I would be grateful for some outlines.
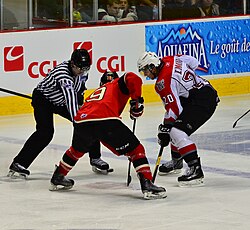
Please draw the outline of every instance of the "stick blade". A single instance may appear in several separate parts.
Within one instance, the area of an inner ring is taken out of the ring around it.
[[[128,187],[132,180],[132,178],[130,174],[127,179],[127,187]]]

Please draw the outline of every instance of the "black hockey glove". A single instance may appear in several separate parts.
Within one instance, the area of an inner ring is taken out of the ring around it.
[[[85,83],[82,83],[80,90],[77,92],[77,97],[78,105],[81,106],[83,105],[84,101],[84,93],[87,88],[86,89]]]
[[[163,147],[165,147],[169,145],[170,139],[170,135],[169,133],[173,125],[171,124],[160,124],[158,128],[158,144]]]
[[[132,120],[136,119],[142,115],[144,110],[144,101],[143,97],[139,97],[138,99],[134,99],[130,100],[130,117]]]

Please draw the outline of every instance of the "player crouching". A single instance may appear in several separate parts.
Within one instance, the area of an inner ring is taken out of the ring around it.
[[[186,174],[178,177],[178,182],[181,187],[185,186],[202,185],[204,176],[201,166],[200,158],[198,155],[198,151],[195,143],[191,140],[190,136],[212,117],[216,109],[219,99],[216,91],[209,82],[198,75],[196,71],[199,65],[199,60],[191,56],[187,55],[166,56],[161,58],[157,56],[154,52],[144,52],[139,58],[137,63],[139,72],[144,76],[156,81],[155,82],[155,90],[160,97],[163,103],[165,111],[163,121],[158,128],[158,143],[163,147],[167,147],[171,141],[172,161],[160,166],[159,170],[161,174],[167,174],[171,172],[176,172],[182,169],[183,165],[183,159],[187,164],[189,168]]]
[[[80,109],[74,119],[75,122],[72,142],[72,146],[65,152],[51,179],[51,191],[61,189],[69,189],[73,187],[74,181],[65,177],[83,155],[91,150],[96,143],[100,142],[115,154],[119,156],[124,155],[130,159],[134,167],[140,181],[141,189],[145,199],[161,199],[167,196],[165,188],[156,186],[152,182],[152,175],[146,154],[143,146],[135,135],[121,120],[120,116],[130,97],[130,116],[133,120],[139,117],[143,114],[144,106],[144,101],[141,96],[142,88],[142,82],[141,78],[132,72],[129,72],[120,77],[115,78],[107,83],[101,79],[101,86],[93,92],[90,96],[86,98],[84,105]]]

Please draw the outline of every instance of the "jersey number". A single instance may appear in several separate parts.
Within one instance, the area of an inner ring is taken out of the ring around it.
[[[86,102],[95,101],[102,100],[106,91],[106,87],[102,87],[100,88],[99,88],[92,93],[86,101]]]
[[[166,95],[168,96],[162,98],[162,99],[165,105],[166,103],[166,105],[175,101],[174,100],[174,99],[172,95],[170,94]]]

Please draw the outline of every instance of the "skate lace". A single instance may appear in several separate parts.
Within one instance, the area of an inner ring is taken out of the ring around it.
[[[163,164],[165,167],[170,168],[170,167],[173,168],[174,166],[173,160],[171,160]]]
[[[93,164],[102,165],[106,165],[107,163],[100,158],[96,159],[92,159],[91,161]]]
[[[192,168],[187,168],[184,173],[184,176],[189,176],[193,174],[194,172],[194,167],[190,167]]]

